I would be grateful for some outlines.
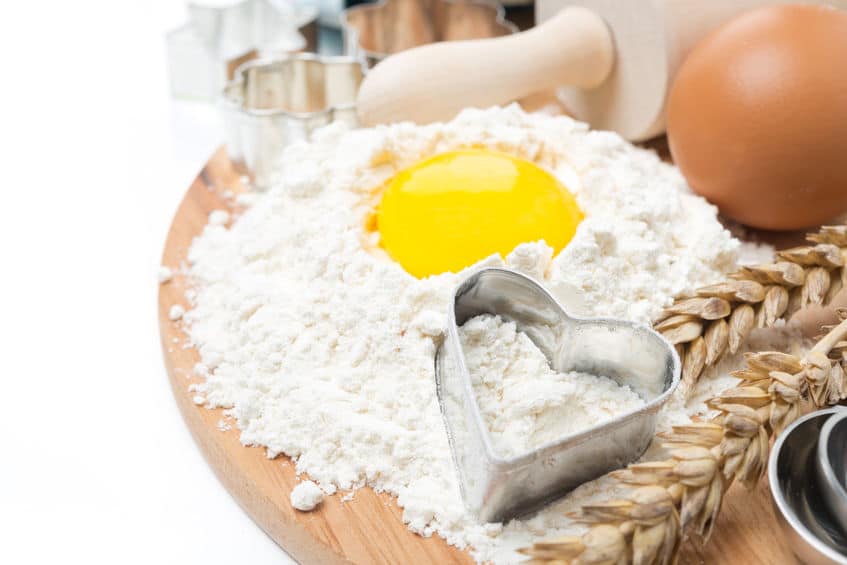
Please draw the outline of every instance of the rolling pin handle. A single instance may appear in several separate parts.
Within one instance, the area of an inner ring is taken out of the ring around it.
[[[565,85],[589,89],[601,85],[609,75],[614,64],[614,48],[611,34],[605,22],[591,10],[571,5],[541,25],[522,33],[501,38],[437,43],[415,48],[392,55],[374,67],[365,79],[359,92],[357,104],[360,123],[365,126],[409,120],[419,123],[450,120],[464,107],[486,107],[505,104],[537,92]]]

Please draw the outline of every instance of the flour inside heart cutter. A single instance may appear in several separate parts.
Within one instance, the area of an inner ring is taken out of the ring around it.
[[[539,284],[530,278],[509,269],[485,268],[474,273],[458,286],[449,307],[447,334],[437,353],[435,365],[437,392],[465,504],[481,521],[501,522],[533,511],[583,483],[636,460],[645,450],[654,436],[657,413],[675,389],[680,379],[680,360],[673,346],[653,329],[624,320],[579,318],[572,316]],[[477,402],[459,337],[458,327],[471,318],[484,314],[496,315],[515,323],[544,354],[555,371],[577,371],[609,377],[622,386],[628,386],[646,402],[644,406],[586,430],[557,439],[516,457],[504,458],[497,454]]]

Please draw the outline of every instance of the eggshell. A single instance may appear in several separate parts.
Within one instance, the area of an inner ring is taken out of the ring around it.
[[[847,210],[847,13],[821,6],[785,5],[757,9],[739,16],[710,34],[693,50],[680,69],[668,98],[667,117],[669,142],[672,156],[693,189],[718,206],[723,214],[753,227],[781,230],[803,228],[824,222]]]

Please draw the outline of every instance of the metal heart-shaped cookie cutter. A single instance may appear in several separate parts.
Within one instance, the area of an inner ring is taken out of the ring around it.
[[[640,457],[653,438],[657,413],[679,383],[681,361],[672,345],[652,329],[628,321],[612,319],[586,319],[570,316],[546,290],[530,278],[504,268],[486,268],[476,272],[459,285],[449,308],[447,334],[436,355],[436,387],[465,504],[481,521],[500,522],[534,511],[584,482],[626,465]],[[622,415],[593,428],[548,443],[517,457],[503,458],[497,455],[478,407],[458,334],[458,326],[480,314],[498,315],[516,324],[546,356],[552,368],[558,371],[579,371],[608,377],[628,386],[646,401],[646,405],[634,412]]]

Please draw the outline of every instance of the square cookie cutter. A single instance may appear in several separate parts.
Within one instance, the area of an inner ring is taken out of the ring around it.
[[[239,172],[248,175],[254,187],[262,191],[275,183],[282,171],[281,159],[284,147],[296,141],[307,140],[315,130],[332,122],[341,121],[352,127],[357,127],[356,97],[367,68],[361,59],[347,56],[331,57],[302,53],[250,60],[236,69],[235,78],[224,87],[221,101],[228,153]]]
[[[517,272],[501,268],[485,268],[473,274],[459,285],[449,308],[447,334],[436,355],[435,374],[437,393],[466,507],[483,522],[501,522],[536,510],[585,482],[634,461],[643,454],[654,436],[657,413],[679,383],[681,361],[672,345],[651,328],[624,320],[571,317],[540,284]],[[516,324],[545,355],[552,368],[558,371],[577,371],[609,377],[635,391],[647,403],[642,408],[615,418],[593,428],[549,442],[520,456],[505,458],[498,455],[479,410],[459,338],[458,327],[471,318],[483,314],[498,315]]]

